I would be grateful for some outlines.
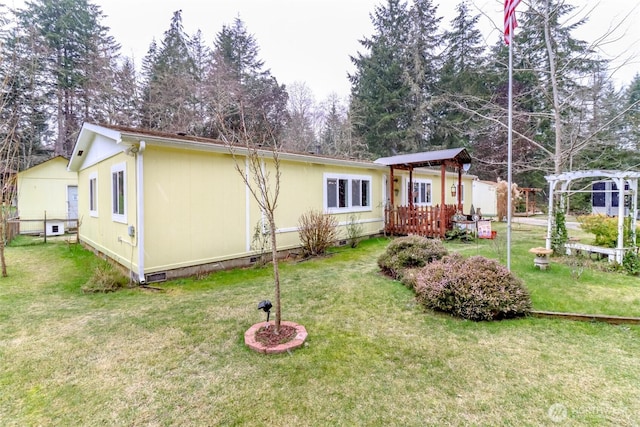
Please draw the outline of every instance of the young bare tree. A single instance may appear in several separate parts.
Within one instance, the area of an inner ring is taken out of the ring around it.
[[[217,125],[221,131],[220,137],[227,144],[234,159],[236,170],[258,205],[266,220],[266,225],[270,239],[274,280],[275,318],[275,334],[280,333],[281,316],[280,280],[275,215],[280,189],[280,181],[281,175],[278,137],[273,133],[251,132],[247,129],[243,107],[240,105],[235,115],[240,118],[240,127],[233,130],[226,126],[227,121],[225,117],[221,116],[217,119]]]

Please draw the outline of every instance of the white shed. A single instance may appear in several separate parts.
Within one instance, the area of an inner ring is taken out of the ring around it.
[[[477,180],[477,179],[473,181],[472,188],[472,202],[475,209],[480,209],[483,217],[496,217],[498,212],[497,207],[497,182]]]

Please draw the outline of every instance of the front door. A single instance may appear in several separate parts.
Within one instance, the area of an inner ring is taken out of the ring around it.
[[[78,220],[78,186],[67,186],[67,202],[68,206],[67,219],[72,220]]]

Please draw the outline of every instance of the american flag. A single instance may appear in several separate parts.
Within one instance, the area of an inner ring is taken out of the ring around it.
[[[518,26],[516,18],[515,10],[520,1],[521,0],[505,0],[504,5],[504,39],[506,44],[509,44],[511,40],[513,30]]]

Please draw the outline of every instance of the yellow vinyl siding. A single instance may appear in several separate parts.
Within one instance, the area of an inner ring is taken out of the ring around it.
[[[240,256],[246,252],[246,190],[239,174],[234,169],[234,161],[230,155],[147,146],[144,154],[145,242],[146,263],[145,270],[156,271]]]
[[[81,240],[89,244],[126,267],[134,270],[137,266],[137,229],[134,237],[128,237],[128,226],[137,227],[135,173],[135,158],[121,153],[86,169],[79,171],[78,176],[78,187],[80,234]],[[125,163],[126,207],[126,222],[122,223],[112,220],[112,179],[111,172],[112,166]],[[89,215],[89,181],[92,176],[97,176],[97,192],[96,196],[97,208],[97,216]]]
[[[371,177],[370,202],[370,209],[352,214],[356,219],[362,222],[363,234],[371,234],[379,232],[383,227],[382,178],[384,170],[374,168],[346,166],[337,166],[317,163],[299,162],[281,162],[281,170],[282,174],[280,202],[276,214],[277,229],[286,231],[279,233],[279,247],[295,247],[300,245],[297,229],[299,219],[302,214],[312,209],[322,212],[325,211],[323,195],[325,190],[325,174],[348,175],[359,175]],[[350,219],[351,213],[332,214],[340,225],[340,236],[346,236],[345,225]]]

